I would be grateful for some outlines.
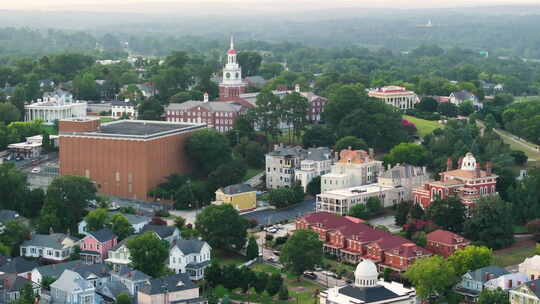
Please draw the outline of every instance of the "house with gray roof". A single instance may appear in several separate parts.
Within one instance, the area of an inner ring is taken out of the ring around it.
[[[211,247],[205,241],[193,239],[188,240],[179,240],[173,243],[169,251],[168,268],[177,273],[187,273],[191,280],[201,280],[204,276],[204,269],[211,264]]]
[[[86,280],[78,273],[71,270],[65,270],[59,278],[59,279],[50,285],[51,303],[74,304],[98,304],[98,299],[96,293],[96,287],[91,283]]]
[[[32,234],[31,239],[23,242],[20,247],[20,255],[24,257],[37,258],[52,262],[62,262],[68,260],[71,253],[72,253],[74,246],[78,244],[78,239],[62,233],[53,233],[51,234]]]
[[[509,291],[509,296],[512,304],[517,303],[540,303],[540,278],[535,280],[529,281],[521,285],[514,288]]]
[[[22,224],[28,225],[28,222],[26,218],[19,215],[16,211],[4,209],[0,210],[0,232],[2,232],[5,226],[5,223],[12,220],[21,221],[24,223]]]
[[[190,280],[187,274],[179,273],[180,274],[175,274],[164,277],[158,278],[152,280],[140,290],[138,292],[138,304],[153,304],[157,303],[164,304],[180,303],[199,304],[207,303],[207,299],[201,297],[198,286]]]
[[[291,187],[294,185],[295,177],[295,170],[300,169],[301,161],[307,157],[308,151],[299,146],[290,146],[276,145],[273,151],[266,154],[265,159],[266,185],[267,189],[274,189],[282,187]]]
[[[141,233],[146,233],[144,232],[150,231],[154,232],[161,240],[165,240],[170,243],[172,243],[177,240],[181,239],[180,232],[175,226],[156,225],[154,224],[146,224],[141,231]]]
[[[104,261],[112,266],[114,271],[118,271],[121,267],[129,265],[131,262],[131,257],[130,252],[127,246],[128,242],[136,236],[132,235],[132,236],[128,237],[121,241],[115,246],[110,249],[108,253],[108,258]]]
[[[111,212],[107,212],[109,217],[115,214],[122,214],[128,221],[132,227],[134,231],[134,233],[139,233],[145,225],[151,222],[151,218],[146,216],[132,214],[126,213],[122,213],[117,211],[113,211]],[[89,233],[87,230],[87,222],[83,219],[78,225],[78,233],[82,235],[88,235]]]
[[[149,283],[152,278],[140,271],[131,268],[127,266],[123,266],[117,271],[111,272],[111,282],[118,283],[122,285],[127,289],[127,293],[132,297],[136,297],[139,290],[144,286]]]
[[[31,277],[32,281],[38,284],[42,283],[43,278],[47,277],[51,278],[58,279],[63,272],[68,269],[73,269],[78,266],[82,266],[83,262],[79,260],[75,260],[73,261],[69,261],[64,263],[60,263],[41,266],[34,268],[31,273]]]
[[[20,294],[23,288],[27,285],[31,285],[35,295],[41,295],[41,286],[24,277],[19,276],[15,274],[5,274],[0,276],[0,303],[11,303],[20,298]]]
[[[110,281],[111,274],[111,268],[106,264],[101,263],[95,264],[86,264],[83,264],[75,267],[71,270],[77,273],[84,279],[91,284],[97,288],[100,288],[104,286]]]
[[[464,296],[466,300],[473,301],[477,299],[484,288],[485,283],[491,280],[510,273],[509,271],[501,267],[497,266],[488,266],[465,273],[461,278],[461,281],[455,286],[454,290],[458,293]]]
[[[40,265],[34,260],[27,259],[23,257],[16,257],[11,259],[5,264],[0,267],[0,274],[14,274],[25,277],[29,277],[33,269]]]
[[[474,104],[478,103],[478,98],[473,94],[472,93],[465,90],[461,90],[461,91],[452,92],[449,97],[449,101],[457,106],[458,106],[465,102],[469,102],[474,105]]]
[[[322,175],[329,173],[334,159],[332,155],[332,149],[325,147],[319,147],[317,148],[308,148],[306,157],[300,162],[300,168],[295,169],[295,180],[299,181],[305,192],[309,183],[315,178]]]

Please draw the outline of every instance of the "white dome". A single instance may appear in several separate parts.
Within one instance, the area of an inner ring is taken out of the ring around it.
[[[376,266],[374,262],[368,259],[365,259],[357,265],[355,272],[355,285],[359,287],[372,287],[376,285],[378,280],[378,271]]]
[[[473,171],[476,169],[476,160],[473,154],[469,152],[468,152],[463,159],[461,164],[461,168],[462,170]]]

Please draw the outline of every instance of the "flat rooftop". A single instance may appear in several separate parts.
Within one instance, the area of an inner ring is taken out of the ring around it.
[[[380,185],[378,184],[368,184],[368,185],[346,188],[339,189],[323,192],[318,196],[329,196],[336,197],[334,196],[345,197],[353,197],[366,194],[376,193],[390,189],[395,188],[393,187]]]
[[[131,138],[148,139],[166,135],[174,134],[197,129],[206,128],[206,124],[190,124],[159,121],[131,120],[121,120],[103,124],[98,131],[88,132],[81,132],[71,133],[71,135],[86,136],[92,136],[118,138]]]

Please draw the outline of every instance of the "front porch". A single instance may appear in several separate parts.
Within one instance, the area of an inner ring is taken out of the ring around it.
[[[81,251],[80,254],[80,259],[86,264],[97,264],[102,263],[102,258],[100,253],[95,251]]]

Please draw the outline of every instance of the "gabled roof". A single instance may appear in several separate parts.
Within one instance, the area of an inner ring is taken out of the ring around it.
[[[103,228],[95,232],[90,232],[89,235],[91,236],[101,243],[109,241],[116,237],[112,231],[108,228]]]
[[[109,277],[110,275],[111,270],[107,264],[100,263],[98,264],[83,264],[72,269],[75,272],[85,279],[87,279],[91,276],[94,275],[101,278],[105,277]]]
[[[457,99],[462,101],[472,99],[473,99],[476,97],[471,93],[467,91],[463,90],[462,91],[452,92],[451,94]]]
[[[172,103],[168,105],[165,109],[165,111],[170,110],[188,110],[192,109],[196,107],[200,107],[205,109],[210,112],[241,112],[242,106],[238,104],[233,102],[213,101],[206,102],[190,100],[182,103]]]
[[[440,229],[439,229],[427,234],[427,236],[426,237],[428,241],[433,241],[441,243],[450,244],[459,244],[467,242],[469,242],[468,240],[457,234],[447,231]]]
[[[175,247],[182,251],[185,255],[192,254],[196,253],[194,254],[200,253],[205,244],[208,244],[204,241],[193,239],[189,239],[191,240],[179,240],[174,243],[173,248]]]
[[[154,232],[162,239],[172,236],[177,229],[177,228],[173,226],[157,225],[151,224],[147,224],[142,228],[141,233],[147,232],[148,231],[152,231]]]
[[[490,279],[496,278],[502,275],[508,274],[510,272],[509,271],[505,269],[498,266],[488,266],[466,273],[466,275],[469,275],[474,281],[478,281],[484,283]],[[488,275],[492,276],[488,278]]]
[[[73,261],[70,261],[63,263],[54,264],[42,266],[36,268],[34,269],[40,273],[42,277],[48,276],[49,277],[57,278],[67,269],[72,269],[78,266],[80,266],[84,265],[81,260],[77,260]]]
[[[196,284],[191,281],[187,274],[179,273],[180,274],[175,274],[164,277],[154,279],[149,282],[150,283],[146,285],[140,290],[143,292],[150,295],[161,294],[167,292],[176,292],[191,289],[198,288]]]
[[[12,210],[3,209],[1,210],[0,211],[0,223],[4,223],[10,220],[13,220],[21,217],[19,215],[17,212]]]
[[[31,239],[23,242],[21,246],[23,247],[30,246],[58,249],[59,250],[64,248],[64,245],[62,244],[66,238],[69,238],[76,242],[78,240],[62,233],[54,233],[52,234],[33,234]]]
[[[364,287],[359,287],[348,285],[339,289],[339,293],[340,293],[349,297],[360,300],[364,303],[370,303],[393,299],[401,297],[401,296],[388,289],[383,286],[371,287],[368,288]]]
[[[0,272],[9,274],[10,273],[14,273],[18,274],[28,272],[39,266],[39,265],[36,261],[32,260],[28,260],[22,257],[16,257],[4,265],[0,267]]]
[[[121,282],[116,280],[112,281],[108,282],[103,286],[96,291],[98,293],[103,296],[114,300],[121,293],[131,294],[128,288]]]
[[[8,292],[18,291],[22,290],[22,288],[29,284],[32,285],[32,286],[34,289],[39,287],[39,285],[28,279],[20,276],[17,276],[11,285],[8,289]]]
[[[319,161],[323,161],[331,159],[331,150],[328,148],[324,147],[321,147],[317,148],[309,148],[307,152],[306,160]]]
[[[277,146],[275,150],[269,153],[269,155],[276,156],[286,156],[303,157],[307,154],[306,150],[299,146],[293,146],[295,147],[289,146]]]
[[[127,245],[127,242],[137,236],[138,235],[131,235],[129,236],[116,244],[116,245],[111,248],[110,251],[115,251],[122,247],[122,246]]]
[[[537,280],[530,281],[524,284],[537,296],[535,297],[540,298],[540,279],[535,279]]]
[[[89,282],[84,279],[80,274],[71,270],[65,270],[57,280],[50,285],[52,289],[58,289],[67,292],[68,294],[77,291],[92,289],[95,289],[93,285]]]
[[[229,195],[243,193],[257,191],[249,185],[247,184],[234,184],[236,185],[232,185],[222,188],[223,193]]]
[[[401,164],[393,167],[388,170],[384,171],[380,176],[380,177],[385,178],[398,179],[424,175],[424,172],[422,167],[417,167],[412,165],[406,164]]]
[[[115,275],[119,277],[133,281],[137,281],[150,280],[151,276],[147,275],[144,273],[138,270],[133,269],[127,266],[124,265],[120,267],[120,269],[116,272],[112,274]]]

